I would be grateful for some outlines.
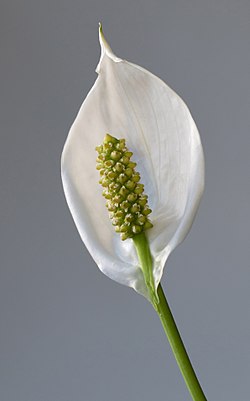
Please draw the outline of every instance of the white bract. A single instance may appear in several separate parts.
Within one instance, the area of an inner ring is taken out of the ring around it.
[[[196,213],[204,187],[204,161],[202,148],[197,128],[187,107],[180,97],[161,80],[143,68],[116,57],[107,43],[100,28],[99,34],[101,49],[101,57],[97,68],[98,78],[83,103],[69,133],[62,155],[62,177],[65,194],[72,215],[81,237],[93,258],[102,272],[114,280],[131,287],[148,298],[148,292],[133,244],[133,240],[121,241],[110,221],[99,183],[99,173],[96,169],[96,152],[95,147],[101,144],[106,133],[118,138],[125,138],[127,147],[133,152],[133,159],[141,176],[141,181],[145,186],[145,192],[149,198],[149,206],[152,210],[150,217],[154,227],[146,232],[153,260],[153,272],[156,289],[160,281],[165,263],[169,255],[188,233]]]

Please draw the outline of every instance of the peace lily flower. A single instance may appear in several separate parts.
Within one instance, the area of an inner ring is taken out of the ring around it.
[[[150,217],[153,227],[146,232],[153,261],[153,275],[156,289],[161,279],[165,263],[169,255],[185,237],[191,226],[197,210],[204,187],[204,164],[203,153],[199,135],[195,124],[187,107],[180,97],[161,80],[143,68],[118,58],[112,51],[104,37],[100,26],[99,35],[101,50],[101,56],[97,68],[98,78],[86,98],[70,130],[62,155],[62,178],[66,198],[74,220],[83,241],[101,271],[115,281],[131,287],[149,299],[149,294],[132,240],[121,241],[110,221],[105,203],[102,197],[102,189],[98,183],[100,178],[96,166],[96,146],[101,144],[106,133],[120,139],[125,138],[127,147],[133,152],[133,157],[145,188],[149,206],[152,211]]]
[[[115,56],[104,37],[100,26],[99,33],[101,56],[97,69],[98,77],[82,106],[70,130],[62,155],[62,180],[67,201],[80,235],[90,253],[102,272],[116,281],[131,287],[151,301],[158,314],[190,393],[195,401],[207,401],[204,395],[187,354],[160,283],[165,263],[169,255],[188,233],[196,213],[204,187],[204,163],[202,147],[196,126],[187,107],[180,97],[161,80],[146,70]]]

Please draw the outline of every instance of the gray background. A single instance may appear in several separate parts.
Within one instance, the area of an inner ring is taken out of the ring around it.
[[[248,0],[177,0],[173,1],[111,0],[42,0],[2,0],[0,18],[1,91],[0,186],[1,263],[0,270],[0,401],[141,401],[164,400],[178,401],[190,399],[167,342],[157,316],[147,302],[130,289],[113,282],[100,273],[80,240],[65,202],[60,179],[60,154],[70,126],[84,98],[96,79],[95,68],[99,58],[98,21],[102,20],[105,33],[117,55],[143,66],[159,76],[178,92],[188,104],[200,130],[206,157],[206,192],[193,228],[187,239],[170,257],[164,275],[163,284],[177,322],[201,382],[209,400],[224,401],[250,401],[250,324],[249,217],[250,191],[249,187],[250,157],[250,4]]]

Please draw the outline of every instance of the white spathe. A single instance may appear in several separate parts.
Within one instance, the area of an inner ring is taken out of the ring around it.
[[[149,205],[152,210],[150,218],[154,226],[146,232],[153,259],[153,271],[156,288],[160,281],[165,263],[170,253],[186,236],[191,226],[197,210],[204,187],[204,158],[198,130],[187,107],[180,97],[161,80],[143,68],[116,57],[107,43],[100,28],[101,57],[97,68],[98,78],[83,103],[69,133],[62,155],[62,180],[67,202],[80,235],[88,250],[102,272],[115,281],[131,287],[148,298],[148,292],[133,244],[132,240],[121,241],[110,221],[99,182],[99,173],[96,169],[96,154],[95,147],[101,144],[106,133],[118,138],[125,138],[127,146],[134,154],[132,158],[137,164],[136,170],[141,174],[141,181],[145,186],[145,192],[149,197]]]

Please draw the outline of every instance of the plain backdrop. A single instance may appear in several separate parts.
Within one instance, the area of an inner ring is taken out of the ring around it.
[[[95,68],[99,60],[98,22],[102,21],[105,34],[116,54],[146,68],[166,81],[187,103],[200,131],[206,159],[206,191],[194,225],[187,239],[169,258],[163,278],[163,285],[186,346],[208,399],[219,401],[250,401],[250,290],[250,208],[250,0],[70,0],[0,0],[0,94],[1,98],[0,165],[0,230],[0,401],[150,401],[154,400],[189,401],[190,397],[175,362],[156,313],[144,298],[105,277],[97,268],[80,239],[66,204],[60,178],[60,156],[69,129],[83,100],[96,79]]]

